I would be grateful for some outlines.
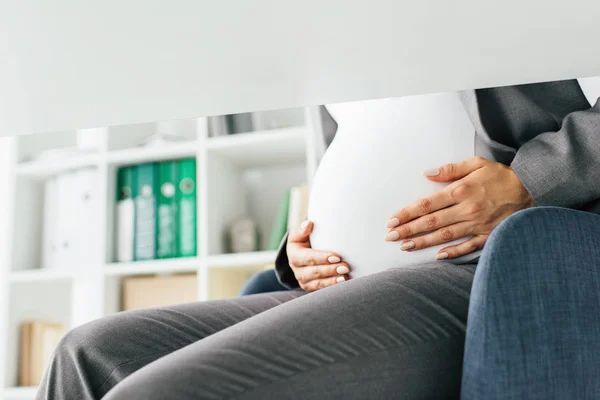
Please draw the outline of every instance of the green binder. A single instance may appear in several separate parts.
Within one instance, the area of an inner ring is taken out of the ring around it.
[[[168,258],[177,257],[178,253],[177,242],[177,192],[176,188],[177,184],[177,161],[166,161],[158,164],[157,225],[157,258],[161,259]]]
[[[291,189],[287,189],[283,195],[279,205],[278,211],[274,222],[272,232],[269,243],[269,250],[277,250],[287,230],[288,220],[289,205],[290,199]]]
[[[196,159],[191,159],[183,159],[178,162],[178,186],[177,184],[178,212],[179,216],[178,221],[179,235],[178,233],[179,256],[184,257],[197,256],[197,238],[196,234],[197,230],[196,171]]]
[[[156,258],[156,208],[157,186],[157,165],[154,163],[140,164],[136,167],[137,183],[135,186],[135,212],[136,216],[135,227],[135,260],[151,260]]]
[[[135,235],[135,215],[134,196],[136,180],[136,169],[132,166],[119,168],[117,176],[117,187],[116,212],[117,216],[116,241],[116,259],[120,262],[134,261]]]

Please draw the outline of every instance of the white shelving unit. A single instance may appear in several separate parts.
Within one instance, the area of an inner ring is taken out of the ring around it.
[[[250,253],[225,254],[222,238],[224,231],[235,218],[248,215],[255,220],[261,233],[261,249],[265,249],[281,197],[287,187],[310,181],[316,169],[314,136],[320,125],[315,120],[315,108],[296,109],[304,123],[300,126],[215,137],[207,137],[206,130],[196,129],[195,123],[204,119],[182,121],[182,126],[189,141],[157,147],[139,147],[134,144],[154,130],[155,123],[113,127],[104,130],[97,151],[79,156],[49,161],[26,161],[45,150],[76,145],[76,132],[61,132],[39,135],[30,135],[11,138],[13,160],[10,183],[9,200],[12,209],[8,247],[11,251],[8,264],[0,266],[0,360],[0,400],[33,399],[36,388],[17,388],[19,323],[26,319],[38,318],[59,321],[72,328],[87,322],[119,311],[121,278],[135,275],[195,272],[198,276],[198,300],[214,299],[226,279],[240,286],[251,274],[275,262],[275,251],[264,250]],[[197,161],[198,253],[196,257],[125,263],[114,262],[115,191],[117,170],[120,166],[196,156]],[[99,232],[98,250],[79,266],[65,265],[55,269],[41,269],[44,180],[55,175],[84,167],[96,168],[99,172],[98,184],[103,195],[98,203],[97,220],[91,221]]]

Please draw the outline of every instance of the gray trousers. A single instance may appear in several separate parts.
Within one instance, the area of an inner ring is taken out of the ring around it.
[[[91,322],[69,332],[57,348],[36,399],[69,400],[104,399],[108,400],[273,399],[459,399],[467,312],[475,265],[457,266],[443,261],[409,268],[394,269],[355,279],[311,293],[298,289],[121,313]]]

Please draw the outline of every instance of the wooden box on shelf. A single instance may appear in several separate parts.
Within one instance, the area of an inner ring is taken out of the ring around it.
[[[177,275],[163,276],[159,275],[151,276],[137,276],[124,278],[122,284],[122,310],[126,311],[145,308],[156,307],[187,303],[197,301],[198,297],[198,283],[196,274],[175,274]]]

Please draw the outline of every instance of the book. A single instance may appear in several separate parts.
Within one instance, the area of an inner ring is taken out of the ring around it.
[[[269,243],[269,250],[277,250],[285,234],[288,229],[288,215],[291,189],[286,189],[280,201],[279,207],[274,221],[271,235]]]
[[[77,190],[77,181],[75,172],[67,172],[57,176],[57,195],[58,199],[57,216],[57,239],[58,245],[56,267],[63,268],[68,268],[75,267],[77,262],[77,256],[76,251],[78,240],[78,217],[76,211],[78,203],[76,194]]]
[[[116,227],[116,260],[120,262],[129,262],[134,260],[134,252],[135,208],[133,195],[134,187],[136,184],[136,167],[129,166],[118,169],[117,180],[117,195],[116,212],[117,216]]]
[[[178,182],[177,186],[178,216],[178,255],[181,257],[197,256],[197,229],[196,172],[196,161],[193,157],[188,159],[183,159],[178,162]]]
[[[223,136],[227,135],[229,133],[228,128],[228,124],[227,119],[225,115],[215,116],[208,117],[208,132],[210,137],[214,137]]]
[[[137,180],[134,186],[135,218],[134,246],[135,250],[134,257],[135,260],[151,260],[156,258],[156,208],[157,186],[157,165],[154,163],[147,163],[136,166],[136,176]]]
[[[60,340],[66,331],[65,326],[59,323],[41,321],[28,321],[20,324],[19,365],[19,386],[38,386],[40,383],[51,359],[53,353]]]
[[[100,222],[98,219],[99,214],[97,211],[99,207],[99,174],[97,169],[93,168],[84,168],[77,171],[75,176],[77,189],[76,196],[77,205],[74,211],[77,215],[77,246],[74,251],[78,266],[84,264],[90,259],[98,259],[101,255],[97,253],[99,248],[98,244],[101,240],[101,233],[99,230]]]
[[[177,182],[177,161],[166,161],[158,164],[158,196],[157,200],[158,204],[157,209],[157,258],[161,259],[168,258],[177,257],[178,253],[177,238],[177,192],[176,188]]]
[[[304,183],[303,185],[292,187],[290,194],[290,199],[288,215],[288,230],[291,232],[296,232],[299,228],[303,220],[306,219],[308,210],[308,186]]]
[[[226,120],[229,134],[244,133],[251,132],[254,130],[253,126],[253,122],[252,113],[240,113],[238,114],[234,114],[226,115]]]
[[[32,356],[32,345],[31,341],[32,335],[32,324],[21,324],[20,328],[19,359],[19,373],[18,386],[33,386],[31,376],[32,364],[31,366]]]
[[[52,177],[47,180],[44,184],[44,209],[43,232],[43,243],[42,268],[55,268],[58,264],[58,207],[58,183],[56,178]]]

